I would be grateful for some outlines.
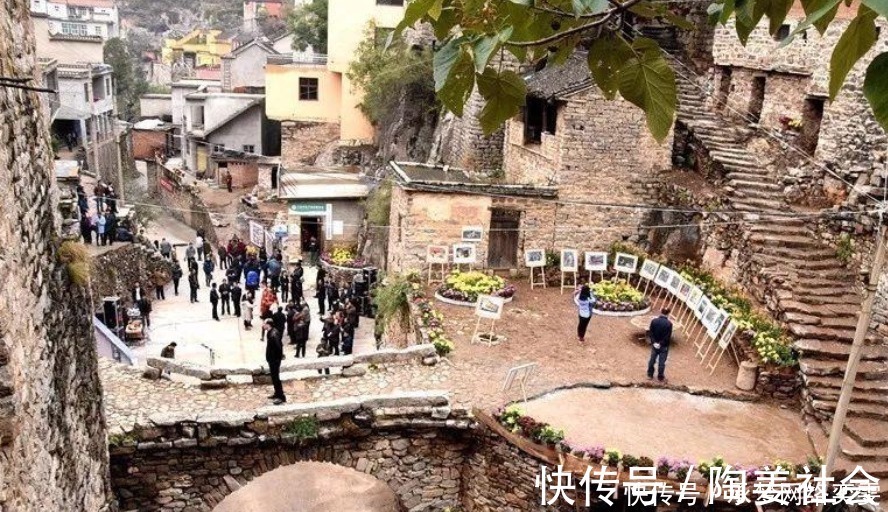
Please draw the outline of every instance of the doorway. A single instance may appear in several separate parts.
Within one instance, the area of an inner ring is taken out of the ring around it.
[[[749,114],[752,123],[759,123],[763,107],[765,93],[766,77],[762,76],[753,77],[752,90],[749,105]]]
[[[810,97],[805,99],[804,107],[802,117],[802,130],[800,138],[800,144],[805,151],[811,156],[815,153],[818,143],[820,129],[824,111],[825,99]]]
[[[517,264],[518,242],[520,219],[520,210],[492,209],[491,218],[488,249],[488,267],[495,269],[505,269],[516,268]]]
[[[732,68],[724,65],[721,69],[721,74],[716,100],[716,109],[722,112],[727,104],[731,89],[732,75]]]
[[[324,239],[323,232],[323,217],[302,217],[300,221],[301,248],[303,252],[307,252],[309,249],[309,243],[311,238],[315,238],[318,243],[319,251],[323,252],[323,243]]]

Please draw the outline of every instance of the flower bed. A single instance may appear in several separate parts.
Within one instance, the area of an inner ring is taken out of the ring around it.
[[[416,326],[419,330],[422,337],[427,338],[429,342],[433,344],[439,356],[447,356],[454,348],[454,344],[445,334],[443,327],[443,314],[438,311],[433,307],[432,302],[422,292],[417,290],[412,297],[412,302],[415,309],[418,314],[415,316]]]
[[[632,313],[641,314],[650,310],[650,300],[625,280],[620,279],[616,281],[602,281],[591,286],[596,299],[594,309],[597,313],[605,315],[616,313]]]
[[[503,278],[496,276],[490,276],[478,271],[471,271],[467,272],[453,271],[437,291],[435,295],[456,303],[475,304],[479,295],[491,295],[501,297],[510,300],[514,296],[516,289],[513,285],[507,285]]]
[[[367,266],[367,262],[363,259],[357,257],[355,248],[351,247],[340,246],[334,248],[330,251],[325,252],[320,256],[323,262],[336,267],[355,269],[361,269]]]
[[[494,412],[493,419],[514,434],[519,435],[538,444],[555,447],[558,451],[595,464],[603,464],[615,469],[622,468],[624,472],[631,467],[655,468],[657,477],[683,482],[693,470],[698,477],[708,480],[711,468],[727,468],[745,471],[748,482],[755,482],[758,471],[785,471],[787,480],[793,480],[804,477],[799,475],[818,475],[823,462],[819,457],[809,456],[805,462],[796,464],[780,459],[761,466],[728,465],[722,457],[717,456],[709,460],[702,460],[695,464],[685,458],[658,457],[656,464],[652,458],[645,456],[638,457],[623,453],[617,449],[600,446],[581,447],[565,439],[564,431],[526,415],[519,405],[510,405]]]

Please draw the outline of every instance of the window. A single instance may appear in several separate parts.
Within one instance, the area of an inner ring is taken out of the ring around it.
[[[776,34],[774,35],[774,39],[778,41],[782,41],[788,37],[790,33],[790,25],[784,23],[778,30]]]
[[[66,35],[84,36],[88,36],[88,28],[86,24],[73,23],[61,22],[61,32]]]
[[[244,153],[255,153],[255,146],[253,145],[244,145],[243,144],[242,149]]]
[[[399,6],[403,6],[404,4],[404,0],[376,0],[376,4],[378,5]]]
[[[212,151],[215,153],[224,153],[225,149],[225,145],[224,144],[222,145],[213,145]]]
[[[88,104],[92,101],[91,100],[89,92],[89,87],[88,83],[83,85],[84,90],[84,94],[85,100]]]
[[[299,100],[312,101],[318,100],[318,78],[305,78],[301,77],[299,80]]]
[[[542,142],[542,134],[544,131],[552,134],[556,133],[557,112],[557,104],[549,102],[543,99],[528,97],[525,109],[525,144],[532,143],[538,144]]]

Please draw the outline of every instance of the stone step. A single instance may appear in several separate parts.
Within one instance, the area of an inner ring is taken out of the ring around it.
[[[847,305],[859,308],[860,306],[860,302],[859,297],[855,294],[847,294],[849,295],[831,296],[799,295],[794,297],[798,300],[805,303],[813,305]]]
[[[749,226],[749,231],[758,234],[768,234],[780,236],[782,235],[797,236],[804,227],[802,224],[784,224],[779,222],[780,218],[774,218],[773,221],[765,223],[757,223]]]
[[[888,420],[888,407],[880,404],[858,403],[852,401],[848,407],[848,415],[874,419],[879,420]],[[829,413],[834,413],[837,404],[836,400],[811,398],[810,402],[811,406],[817,410]]]
[[[793,246],[784,246],[764,244],[756,244],[756,248],[763,254],[780,256],[797,259],[799,261],[816,261],[831,260],[835,258],[834,252],[824,249],[804,249]]]
[[[762,234],[756,233],[751,236],[750,240],[756,243],[785,247],[812,248],[821,248],[819,243],[806,236],[794,234],[794,235],[789,234],[783,235]]]
[[[813,325],[797,324],[790,324],[788,327],[791,333],[797,337],[799,342],[818,340],[829,341],[836,341],[841,342],[846,341],[850,343],[853,339],[855,330],[854,328],[831,328]]]
[[[807,421],[805,426],[809,440],[814,448],[818,455],[825,459],[828,442],[828,433],[830,428],[830,424],[813,421]],[[882,479],[880,483],[880,495],[884,496],[888,491],[888,487],[883,477],[888,476],[888,461],[875,459],[867,462],[864,469],[871,475]],[[835,465],[835,471],[850,474],[860,462],[854,461],[844,454],[844,450],[839,450],[841,452],[837,458]],[[849,446],[844,442],[840,441],[840,449]],[[854,439],[846,434],[842,439]],[[847,418],[850,420],[859,418]]]
[[[806,280],[819,278],[828,279],[833,279],[838,281],[855,283],[854,274],[845,265],[837,261],[836,265],[833,269],[827,270],[820,269],[816,271],[812,270],[806,270],[800,269],[797,273],[799,280]]]
[[[736,198],[733,202],[734,209],[740,212],[745,212],[754,214],[765,215],[771,214],[779,212],[781,206],[785,207],[785,204],[774,201],[769,201],[760,199],[746,198]]]
[[[817,388],[826,388],[836,390],[842,389],[843,376],[819,376],[802,374],[805,384],[808,389]],[[888,393],[888,380],[862,380],[856,379],[853,387],[855,390]]]
[[[874,419],[853,417],[848,419],[845,423],[844,428],[845,432],[861,446],[868,447],[888,447],[888,424]],[[888,386],[884,389],[888,393]]]
[[[852,392],[852,403],[860,405],[880,406],[888,408],[888,394],[880,391],[855,391]],[[812,399],[828,402],[833,402],[837,403],[840,395],[840,390],[827,388],[821,388],[814,387],[806,389]]]
[[[795,348],[801,352],[805,357],[814,357],[826,359],[836,359],[846,361],[850,353],[852,339],[844,340],[798,339],[793,342]],[[865,345],[861,352],[861,360],[874,361],[888,361],[888,351],[883,347],[871,345]]]
[[[816,270],[827,269],[835,269],[835,261],[831,260],[807,260],[801,261],[795,257],[787,257],[770,254],[758,254],[754,257],[764,263],[775,265],[782,265],[794,270],[801,269]]]
[[[847,304],[843,305],[837,304],[815,305],[801,302],[797,300],[779,300],[779,307],[785,311],[818,317],[856,318],[859,314],[860,310],[860,305]]]
[[[781,192],[776,192],[772,190],[764,190],[749,188],[735,188],[734,193],[735,197],[747,199],[762,199],[767,200],[782,201],[783,197]]]
[[[729,158],[734,158],[740,160],[747,161],[751,164],[758,165],[758,161],[755,156],[750,154],[748,150],[744,146],[737,144],[731,144],[720,142],[715,142],[707,146],[707,148],[711,156],[718,156],[723,155]]]
[[[780,186],[770,182],[755,180],[743,180],[738,179],[734,180],[730,180],[729,185],[739,190],[750,189],[768,191],[774,192],[778,194],[782,194],[783,188]]]
[[[730,180],[753,181],[758,181],[763,184],[767,185],[771,185],[773,184],[768,176],[763,172],[765,171],[760,172],[753,170],[742,170],[726,169],[726,177]]]
[[[718,162],[724,166],[729,165],[733,165],[742,168],[761,168],[760,164],[754,160],[739,157],[717,152],[710,152],[710,155],[714,161]]]
[[[800,359],[800,369],[805,375],[822,376],[834,376],[843,377],[847,362],[835,360],[821,360],[804,357]],[[858,380],[883,381],[888,380],[888,363],[876,361],[862,361],[859,365],[857,375]]]
[[[803,280],[793,280],[790,282],[784,283],[783,288],[801,296],[825,297],[856,296],[857,290],[849,286],[820,286],[812,285]]]

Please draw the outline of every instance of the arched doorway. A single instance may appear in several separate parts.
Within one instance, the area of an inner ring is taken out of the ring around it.
[[[386,483],[371,476],[353,469],[329,463],[315,462],[301,462],[277,468],[258,477],[225,498],[214,508],[213,512],[400,512],[404,510],[396,494]]]

